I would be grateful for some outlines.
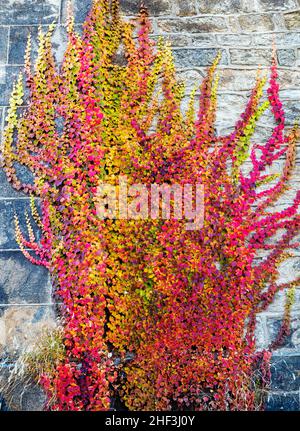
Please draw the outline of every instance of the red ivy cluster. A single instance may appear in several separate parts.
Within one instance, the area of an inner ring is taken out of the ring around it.
[[[296,214],[300,196],[298,191],[293,204],[283,211],[267,211],[286,190],[294,166],[297,129],[286,131],[283,108],[279,98],[276,62],[272,65],[267,100],[262,101],[265,79],[259,76],[244,112],[229,136],[217,136],[215,130],[217,79],[215,72],[219,58],[213,63],[200,87],[199,110],[195,113],[195,93],[191,97],[187,112],[183,114],[180,105],[184,95],[182,84],[177,80],[170,47],[160,40],[155,48],[149,36],[151,28],[145,7],[141,9],[137,26],[120,19],[118,1],[95,0],[80,37],[75,31],[72,17],[68,21],[68,44],[61,70],[56,69],[51,49],[52,26],[46,35],[40,32],[39,52],[34,71],[30,64],[30,39],[26,55],[26,72],[30,104],[20,117],[17,112],[24,99],[22,76],[13,89],[4,138],[4,168],[14,187],[41,199],[42,217],[31,200],[32,216],[42,229],[42,238],[36,242],[29,218],[27,220],[29,239],[24,238],[16,218],[16,235],[21,248],[32,263],[46,266],[51,274],[56,298],[61,302],[66,357],[50,374],[41,376],[40,380],[48,395],[48,408],[55,410],[109,410],[113,399],[119,398],[131,410],[239,410],[255,408],[254,369],[262,367],[261,380],[267,379],[270,352],[255,352],[255,316],[269,305],[279,290],[288,289],[286,311],[279,337],[272,347],[276,347],[287,331],[295,283],[277,284],[279,264],[288,256],[287,250],[295,246],[293,240],[299,231],[300,219]],[[101,220],[97,215],[97,186],[101,181],[118,186],[119,175],[126,175],[130,184],[197,184],[200,180],[204,187],[205,220],[202,230],[186,231],[184,220]],[[276,123],[272,135],[263,146],[251,143],[256,123],[265,110],[270,108]],[[24,184],[16,178],[19,163],[34,173],[34,184]],[[267,171],[277,159],[285,157],[283,172],[271,176]],[[262,249],[267,256],[256,265],[255,260]],[[251,166],[246,175],[242,167],[246,161]],[[277,241],[269,241],[279,231],[283,233]],[[137,41],[132,34],[136,27],[138,31]]]

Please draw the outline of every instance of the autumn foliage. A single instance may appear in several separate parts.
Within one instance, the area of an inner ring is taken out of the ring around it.
[[[68,21],[68,43],[63,63],[59,69],[55,65],[51,45],[52,25],[45,35],[40,30],[38,58],[33,69],[30,62],[30,39],[26,55],[26,97],[22,75],[14,86],[4,135],[3,164],[8,178],[15,188],[30,195],[32,216],[27,216],[28,235],[23,233],[16,216],[16,237],[23,252],[33,264],[43,265],[50,270],[55,298],[59,303],[64,332],[65,357],[48,373],[39,378],[48,395],[47,408],[54,410],[107,410],[117,401],[132,410],[251,410],[256,408],[257,385],[261,388],[267,380],[270,351],[257,352],[255,348],[256,314],[267,308],[278,291],[286,289],[288,293],[283,326],[272,348],[279,344],[289,327],[289,313],[296,283],[278,284],[278,267],[295,245],[294,238],[299,232],[300,219],[297,214],[300,192],[288,209],[278,211],[272,206],[287,189],[294,165],[297,128],[286,130],[283,107],[280,101],[276,63],[274,59],[266,97],[263,92],[267,79],[259,74],[244,112],[228,136],[217,136],[215,130],[218,77],[216,73],[219,57],[210,67],[204,80],[193,93],[187,110],[184,114],[180,105],[185,93],[182,83],[177,79],[170,45],[161,40],[155,45],[149,36],[151,28],[146,9],[142,8],[136,25],[121,20],[117,1],[95,0],[81,36],[75,31],[71,14]],[[126,175],[130,184],[194,184],[201,181],[205,191],[205,218],[202,230],[186,231],[184,220],[101,220],[97,215],[95,197],[100,180],[118,186],[119,175]],[[256,144],[252,139],[257,121],[266,110],[272,112],[276,123],[271,136],[264,144]],[[17,178],[20,165],[32,171],[35,180],[27,185]],[[273,175],[268,170],[280,157],[285,159],[283,171]],[[34,219],[41,231],[40,239],[35,238],[30,219]],[[28,107],[19,115],[18,110],[27,99]],[[256,257],[263,250],[266,256],[257,263]],[[40,203],[41,215],[35,204],[36,197]],[[247,174],[242,170],[248,164]]]

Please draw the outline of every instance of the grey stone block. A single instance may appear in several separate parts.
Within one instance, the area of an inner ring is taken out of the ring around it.
[[[31,59],[33,65],[37,56],[38,48],[38,26],[19,26],[15,27],[11,27],[10,33],[9,56],[9,64],[24,64],[24,56],[26,48],[28,36],[30,33],[32,42]],[[55,30],[53,35],[52,42],[53,52],[57,63],[62,63],[63,57],[67,42],[67,35],[66,30],[64,26],[57,26]],[[47,32],[47,26],[44,26],[42,31]]]
[[[241,11],[243,6],[241,0],[226,0],[222,1],[216,0],[197,0],[197,4],[199,12],[202,14],[207,14],[234,13],[239,12]]]
[[[191,41],[191,46],[196,47],[211,46],[215,47],[217,44],[216,40],[216,36],[213,34],[198,34],[194,35],[194,33],[191,37],[192,43]]]
[[[12,200],[8,199],[2,200],[0,198],[0,223],[1,227],[0,236],[0,249],[18,249],[19,247],[15,239],[14,213],[16,213],[19,219],[21,230],[27,238],[27,231],[25,217],[25,211],[28,211],[30,218],[30,205],[28,199],[24,199],[20,200],[16,199]],[[40,238],[40,233],[34,221],[32,221],[32,226],[37,238]]]
[[[206,48],[200,49],[194,48],[196,49],[179,49],[173,51],[174,55],[175,61],[178,67],[199,67],[211,65],[220,50],[212,48]],[[226,52],[223,49],[222,54],[221,64],[227,64],[228,61]]]
[[[272,58],[272,50],[256,49],[248,49],[250,50],[242,49],[230,49],[230,55],[232,64],[243,65],[252,65],[257,67],[260,65],[270,65]]]
[[[271,363],[271,386],[273,391],[296,391],[300,389],[300,356],[281,357],[273,357]]]
[[[275,393],[271,393],[268,395],[268,399],[267,401],[265,410],[268,411],[300,411],[299,393],[281,393],[277,394]]]
[[[57,26],[57,27],[54,32],[52,39],[52,44],[54,56],[57,64],[59,64],[63,62],[64,55],[67,45],[67,40],[68,40],[66,28],[63,26]],[[79,26],[74,27],[75,28],[77,32]]]
[[[274,300],[267,309],[266,311],[272,313],[283,313],[286,300],[286,292],[284,291],[279,291],[275,296]],[[295,298],[295,303],[293,306],[293,311],[297,310],[297,312],[300,308],[300,289],[296,289]],[[295,280],[296,276],[294,273],[294,275],[289,278],[294,278]]]
[[[285,30],[285,26],[284,15],[276,12],[271,15],[272,21],[274,25],[274,30],[276,31],[280,31]]]
[[[14,189],[7,179],[5,172],[0,168],[0,198],[8,198],[29,197],[24,193],[20,192]],[[27,169],[28,168],[17,163],[15,163],[14,166],[16,170],[17,176],[21,182],[28,184],[33,184],[34,179],[32,172]]]
[[[51,284],[48,270],[44,267],[34,265],[28,261],[21,251],[10,252],[6,251],[4,252],[0,252],[0,304],[27,303],[46,303],[51,302]]]
[[[7,60],[8,39],[8,28],[2,27],[0,27],[0,64],[6,64]]]
[[[256,349],[258,350],[262,350],[267,348],[268,347],[267,338],[266,333],[267,335],[266,321],[266,317],[262,314],[258,316],[257,315],[256,322],[255,335],[255,339]]]
[[[228,68],[220,70],[220,78],[219,89],[223,91],[248,91],[252,89],[255,85],[256,71],[254,70],[246,70],[240,71],[233,69]]]
[[[190,38],[188,35],[176,33],[174,34],[169,34],[166,39],[169,41],[170,41],[172,47],[176,48],[177,47],[185,47],[191,44]],[[157,42],[159,38],[159,36],[153,36],[150,38],[154,40]]]
[[[265,11],[274,10],[285,10],[292,9],[297,7],[297,4],[295,0],[259,0],[258,4],[259,4],[258,8],[261,10]]]
[[[296,61],[296,55],[294,50],[292,49],[278,49],[277,52],[277,56],[279,65],[282,66],[294,66]]]
[[[297,7],[298,6],[297,1],[298,0],[260,0],[259,2],[263,10],[284,10],[293,9]]]
[[[38,27],[36,26],[12,26],[10,30],[10,35],[9,52],[8,56],[10,64],[24,64],[24,57],[28,38],[29,34],[31,35],[32,45],[32,56],[34,59],[37,55],[37,51],[38,47],[37,41]]]
[[[252,35],[240,34],[218,34],[217,36],[217,40],[219,44],[219,45],[224,46],[224,45],[229,46],[234,46],[232,47],[239,46],[247,46],[251,45],[252,41]]]
[[[186,92],[189,93],[193,90],[196,84],[200,86],[200,84],[202,81],[202,75],[198,72],[200,71],[192,70],[182,72],[178,72],[178,78],[184,82],[186,87]]]
[[[236,122],[240,117],[241,114],[244,110],[246,105],[247,99],[243,95],[239,94],[230,94],[220,94],[218,97],[218,109],[216,119],[216,123],[217,127],[225,128],[226,127],[233,128]],[[230,109],[227,107],[230,106]],[[223,114],[226,113],[226,115]]]
[[[239,15],[232,15],[227,18],[228,24],[228,31],[231,33],[236,33],[241,34],[242,31],[240,27],[239,19]]]
[[[1,168],[0,170],[0,199],[4,197],[6,198],[11,197],[15,197],[13,198],[20,197],[24,197],[27,196],[23,193],[14,189],[10,183],[8,181],[5,173]],[[31,174],[28,172],[24,170],[22,177],[26,183],[30,183],[32,180]]]
[[[156,16],[167,15],[171,14],[173,1],[169,0],[144,0],[144,5],[148,8],[150,16]],[[73,0],[73,7],[75,19],[76,23],[83,23],[91,8],[92,0]],[[121,12],[124,15],[132,16],[136,16],[139,12],[141,2],[133,0],[120,0]],[[67,8],[67,0],[62,0],[62,22],[66,22]],[[189,6],[185,6],[186,10],[191,8]]]
[[[172,0],[144,0],[144,4],[148,9],[151,16],[167,15],[171,13],[172,5]],[[136,16],[139,12],[141,2],[133,0],[120,0],[120,4],[122,13],[128,15],[132,15]]]
[[[157,21],[158,28],[162,32],[176,32],[199,33],[220,32],[224,32],[227,30],[227,26],[226,21],[224,17],[214,16],[207,17],[197,17],[185,19],[161,19]]]
[[[298,122],[300,117],[300,104],[293,100],[294,101],[287,101],[284,103],[284,107],[286,116],[286,124],[289,126],[294,126],[295,122]]]
[[[296,11],[294,12],[288,13],[284,15],[285,23],[287,29],[290,30],[296,30],[300,29],[300,11]]]
[[[280,96],[284,103],[287,101],[293,101],[293,103],[297,103],[300,99],[300,88],[296,88],[292,89],[284,90],[285,89],[280,90]]]
[[[73,11],[76,23],[82,23],[85,21],[86,17],[90,10],[92,5],[92,0],[73,0]],[[62,22],[66,22],[67,12],[67,0],[62,0],[62,16],[61,18]]]
[[[242,31],[251,32],[266,31],[270,31],[274,30],[274,25],[272,19],[269,15],[255,14],[251,15],[241,15],[239,18],[239,23]]]
[[[297,313],[292,316],[291,320],[291,324],[290,333],[287,337],[285,337],[281,346],[279,347],[286,348],[294,348],[296,353],[299,348],[300,344],[300,326],[299,313]],[[276,316],[268,317],[267,318],[268,338],[270,342],[273,342],[276,338],[281,327],[282,321],[282,317],[279,315]]]
[[[30,0],[30,6],[28,1],[24,0],[0,0],[0,24],[12,25],[21,24],[46,24],[51,23],[54,21],[58,21],[59,15],[60,0]]]
[[[14,82],[16,82],[17,79],[19,74],[22,70],[23,69],[19,66],[1,66],[0,69],[0,105],[2,106],[6,106],[8,105]]]
[[[267,47],[271,46],[275,37],[276,45],[276,46],[281,47],[279,46],[288,47],[293,47],[291,46],[298,47],[300,44],[300,32],[280,32],[275,34],[273,33],[253,34],[252,37],[253,41],[253,45],[263,45]]]
[[[4,304],[8,303],[9,298],[3,286],[0,286],[0,303]],[[2,310],[0,308],[0,315],[2,314]]]
[[[195,0],[191,0],[187,2],[186,0],[177,0],[176,5],[176,14],[180,16],[191,16],[196,14],[197,12],[195,2]]]
[[[294,49],[300,49],[300,11],[292,11],[300,6],[300,1],[294,0],[258,0],[254,2],[242,0],[207,1],[199,0],[145,0],[145,4],[150,8],[150,16],[160,17],[155,19],[160,33],[166,34],[174,47],[185,47],[174,51],[177,66],[188,69],[181,74],[187,81],[188,88],[192,88],[196,81],[200,81],[204,68],[213,61],[217,52],[216,47],[229,47],[234,69],[220,67],[221,76],[220,90],[231,94],[221,94],[219,98],[219,108],[217,123],[222,130],[233,125],[245,104],[245,97],[235,93],[249,91],[253,86],[258,64],[266,65],[263,72],[268,71],[271,60],[271,48],[274,36],[278,50],[279,65],[287,68],[296,64]],[[51,307],[25,305],[29,303],[49,302],[51,290],[48,273],[44,268],[32,265],[19,251],[13,252],[0,252],[0,303],[11,304],[19,302],[25,306],[12,306],[0,307],[0,354],[17,354],[29,345],[44,328],[55,324],[54,314]],[[33,58],[37,51],[36,37],[38,24],[45,26],[58,19],[60,0],[0,0],[0,25],[10,25],[10,43],[8,47],[8,27],[0,27],[0,106],[8,105],[12,85],[19,72],[20,67],[5,66],[8,52],[10,64],[23,64],[27,37],[29,30],[33,36]],[[299,355],[272,359],[272,390],[278,392],[270,394],[266,410],[299,410]],[[5,200],[1,198],[16,198],[24,196],[12,188],[7,181],[4,173],[0,170],[0,220],[2,228],[0,232],[0,247],[19,248],[14,239],[13,211],[16,207],[22,229],[26,233],[24,209],[30,210],[28,200]],[[282,92],[288,125],[292,125],[300,116],[299,95],[290,89],[300,87],[300,73],[294,69],[280,69],[279,74],[279,83],[286,91]],[[281,322],[284,295],[282,291],[277,300],[259,319],[257,334],[259,347],[265,347],[274,339]],[[24,389],[21,385],[16,392],[15,410],[42,410],[45,395],[38,388],[28,389],[20,396]],[[292,322],[292,333],[286,342],[284,351],[299,352],[300,344],[299,318],[295,313]],[[60,26],[55,31],[53,42],[57,62],[61,63],[66,41],[65,28]],[[73,0],[76,23],[82,23],[90,9],[92,0]],[[135,0],[121,0],[122,13],[128,15],[137,15],[140,2]],[[282,272],[283,281],[300,268],[287,265]],[[254,139],[259,142],[269,133],[271,129],[265,129]],[[62,0],[62,21],[66,19],[66,0]],[[265,126],[271,126],[271,117],[264,117],[261,122]],[[24,181],[30,182],[32,177],[23,171]],[[6,111],[0,107],[0,124]],[[0,411],[6,408],[0,396]],[[223,65],[229,62],[224,50]],[[254,48],[250,50],[243,49],[252,44]],[[299,304],[299,290],[295,296]],[[80,30],[82,25],[76,25],[76,31]],[[207,15],[192,17],[197,13]],[[299,310],[299,305],[295,305],[294,310]],[[192,68],[204,67],[200,71]],[[275,11],[289,11],[283,14]],[[239,14],[249,12],[248,16]],[[288,195],[286,202],[292,198]]]
[[[15,162],[14,165],[15,171],[16,169],[16,174],[19,180],[24,183],[29,184],[33,184],[34,182],[34,176],[32,172],[25,166],[22,165],[17,162]],[[17,191],[18,194],[13,196],[20,197],[28,197],[28,195],[18,192]],[[5,110],[5,116],[6,114],[6,108]],[[0,194],[0,198],[2,197]],[[10,197],[12,196],[7,196]]]

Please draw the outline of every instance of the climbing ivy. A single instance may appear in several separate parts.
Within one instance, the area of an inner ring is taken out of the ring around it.
[[[286,130],[283,107],[280,101],[276,60],[273,61],[266,97],[264,91],[267,79],[259,74],[244,112],[229,135],[217,136],[215,128],[219,55],[208,70],[205,79],[193,90],[186,114],[180,107],[185,93],[182,83],[177,78],[170,46],[161,39],[155,44],[151,39],[151,26],[146,9],[142,7],[136,23],[125,22],[120,16],[118,0],[94,0],[81,36],[77,33],[70,12],[67,25],[68,42],[62,67],[56,68],[51,46],[52,25],[45,34],[40,29],[38,57],[32,68],[29,40],[25,58],[26,92],[21,74],[14,87],[6,120],[3,148],[3,167],[14,188],[30,195],[32,217],[42,232],[36,239],[30,216],[26,215],[28,235],[22,232],[16,215],[16,237],[22,251],[33,264],[42,265],[50,270],[54,296],[59,304],[63,328],[63,357],[38,377],[48,396],[47,408],[54,410],[108,410],[115,399],[131,410],[251,410],[257,408],[254,382],[259,368],[259,385],[266,385],[271,349],[257,353],[255,346],[256,316],[272,302],[276,293],[285,289],[288,293],[282,328],[270,348],[276,348],[288,332],[291,306],[297,281],[281,284],[277,282],[279,265],[296,245],[294,239],[299,231],[299,191],[289,208],[281,211],[271,207],[287,189],[295,163],[295,152],[298,129]],[[195,184],[200,182],[204,187],[205,214],[203,228],[193,231],[186,230],[185,220],[169,219],[101,219],[97,213],[97,190],[101,181],[119,188],[119,176],[126,176],[129,184]],[[263,145],[254,142],[254,131],[260,117],[268,109],[276,120],[271,136]],[[28,168],[35,180],[27,185],[17,178],[19,165]],[[269,175],[268,170],[280,157],[285,159],[282,172]],[[266,256],[257,263],[256,258],[262,250]],[[270,241],[278,231],[284,233],[275,241]],[[19,109],[26,101],[28,105],[19,115]],[[247,174],[243,169],[246,161],[250,166]]]

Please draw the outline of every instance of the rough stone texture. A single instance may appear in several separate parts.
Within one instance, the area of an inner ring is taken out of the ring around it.
[[[158,28],[160,33],[169,32],[181,32],[196,33],[219,32],[224,32],[227,30],[227,26],[226,21],[224,17],[193,17],[195,18],[181,19],[161,19],[157,21]]]
[[[25,211],[30,212],[29,200],[26,198],[22,199],[6,199],[0,200],[0,223],[1,227],[0,236],[0,249],[15,249],[19,247],[15,239],[14,216],[15,212],[19,215],[20,223],[21,228],[26,231],[26,224],[24,215]],[[35,227],[35,223],[32,222],[33,228],[36,232],[38,238],[39,231]]]
[[[269,65],[272,57],[272,51],[265,49],[256,49],[254,48],[250,50],[242,49],[229,49],[231,59],[231,63],[237,65],[251,65],[255,66],[259,64],[265,66]]]
[[[295,392],[283,392],[279,393],[273,392],[269,394],[267,402],[266,411],[300,411],[299,392],[298,390]]]
[[[33,343],[46,329],[54,326],[54,317],[53,310],[51,305],[36,304],[32,305],[28,304],[26,305],[17,305],[1,306],[2,310],[2,313],[0,317],[0,343],[1,359],[4,360],[8,357],[13,358]]]
[[[56,20],[59,14],[60,0],[30,0],[30,6],[28,1],[18,0],[0,0],[0,24],[10,25],[19,24],[49,24]]]
[[[184,0],[178,0],[176,6],[176,15],[181,16],[186,16],[195,15],[197,12],[195,0],[188,1]]]
[[[253,4],[258,3],[258,9],[260,9],[263,11],[268,11],[272,10],[272,11],[276,10],[280,11],[281,10],[286,10],[296,8],[298,5],[296,0],[260,0],[257,2],[253,2],[253,3],[246,0],[246,3]]]
[[[272,374],[273,386],[274,391],[298,391],[300,384],[300,356],[296,356],[288,357],[283,358],[274,356],[272,362],[271,370]]]
[[[8,60],[9,64],[24,64],[24,54],[26,47],[28,36],[30,34],[32,38],[33,43],[32,44],[32,53],[34,57],[36,56],[38,47],[37,40],[38,29],[37,26],[11,26],[10,31],[9,39]]]
[[[10,31],[8,54],[8,63],[16,65],[24,64],[24,53],[26,48],[28,36],[30,33],[32,42],[32,60],[33,62],[37,55],[38,45],[38,26],[11,26]],[[53,45],[55,56],[57,63],[61,63],[63,59],[64,52],[67,41],[67,37],[66,30],[63,26],[59,26],[54,30],[53,41]]]
[[[0,105],[5,106],[8,104],[9,99],[12,89],[13,84],[17,78],[21,69],[21,68],[17,66],[13,66],[7,65],[5,66],[0,66]]]
[[[19,383],[17,383],[13,389],[12,396],[10,388],[6,391],[6,399],[0,397],[0,411],[39,411],[43,410],[45,404],[46,398],[44,393],[41,388],[33,384],[27,384],[22,381]],[[6,366],[2,368],[0,375],[0,385],[7,385],[8,379],[12,370],[13,364],[6,364]]]
[[[300,348],[299,341],[300,324],[299,313],[299,309],[298,312],[294,312],[291,319],[291,329],[290,334],[284,341],[282,347],[291,349],[292,348]],[[267,314],[267,322],[266,320],[268,331],[268,341],[272,343],[275,339],[282,322],[281,313],[279,314],[272,313],[269,317]]]
[[[235,13],[241,11],[242,7],[242,0],[225,0],[220,2],[219,0],[197,0],[198,9],[200,13],[207,14],[212,14]]]
[[[216,35],[212,34],[208,34],[203,33],[199,34],[190,34],[190,44],[191,46],[199,48],[199,46],[203,46],[204,47],[208,46],[211,47],[215,47],[217,43],[216,40]]]
[[[295,50],[291,49],[278,49],[277,52],[277,56],[278,62],[280,66],[294,66],[296,61],[296,57]]]
[[[281,30],[285,29],[285,23],[283,15],[276,12],[277,13],[271,14],[273,23],[274,23],[274,30],[277,31],[283,31]]]
[[[89,11],[92,3],[92,0],[84,0],[86,1],[78,0],[74,0],[73,3],[73,8],[76,22],[81,23],[85,20],[85,18]],[[66,17],[67,13],[67,0],[62,0],[61,11],[61,22],[65,22]]]
[[[217,38],[218,45],[223,46],[230,46],[234,45],[241,46],[250,46],[252,42],[252,36],[247,34],[219,34],[215,37]]]
[[[6,64],[7,60],[7,54],[8,36],[8,28],[2,27],[0,29],[0,64]]]
[[[272,42],[276,43],[282,97],[286,111],[287,125],[292,126],[300,117],[300,0],[144,0],[145,5],[149,7],[153,29],[153,40],[163,35],[170,40],[174,48],[174,54],[180,77],[186,81],[188,94],[201,81],[206,69],[218,51],[222,51],[222,61],[220,66],[219,107],[216,126],[219,133],[229,133],[246,103],[255,79],[258,65],[262,65],[262,73],[268,72],[271,60]],[[14,238],[13,214],[15,210],[19,215],[21,225],[24,229],[24,211],[29,208],[28,199],[11,188],[1,170],[0,172],[0,379],[7,379],[10,368],[3,365],[3,360],[9,357],[17,358],[18,353],[30,346],[34,338],[46,328],[55,324],[49,277],[45,269],[31,265],[20,252]],[[37,49],[37,28],[40,23],[44,29],[54,21],[58,23],[53,39],[56,61],[61,63],[66,42],[66,32],[63,25],[66,20],[66,0],[0,0],[0,129],[3,125],[12,86],[24,61],[24,53],[28,32],[33,36],[33,58]],[[299,396],[300,354],[300,289],[296,289],[296,302],[293,307],[292,330],[284,345],[274,353],[272,365],[272,386],[267,405],[267,410],[300,410]],[[276,295],[274,303],[258,317],[257,336],[257,348],[266,348],[273,340],[280,325],[285,301],[285,293],[281,292]],[[11,408],[18,410],[39,410],[43,408],[44,394],[37,388],[23,388],[21,384],[16,390],[15,400]],[[281,281],[289,280],[300,273],[300,247],[294,251],[295,257],[280,266]],[[269,114],[264,114],[259,123],[259,128],[255,134],[255,142],[263,142],[272,132],[273,123]],[[92,0],[74,0],[74,11],[78,32],[89,10]],[[291,183],[291,189],[274,209],[284,209],[299,187],[300,171],[298,167]],[[129,17],[135,16],[138,10],[139,0],[121,0],[122,12]],[[283,167],[283,160],[279,160],[269,172],[277,172]],[[6,410],[7,406],[0,393],[0,410]],[[21,170],[23,179],[31,180],[27,173]],[[244,168],[246,173],[250,167],[246,164]],[[184,101],[185,108],[188,102],[187,96]],[[298,163],[300,159],[300,152],[298,148]]]
[[[0,303],[10,304],[19,303],[51,303],[51,288],[48,271],[43,267],[37,267],[33,272],[32,265],[23,255],[20,251],[2,251],[0,254]]]
[[[298,98],[298,102],[297,99],[294,101],[287,101],[285,105],[287,120],[287,125],[291,126],[295,125],[293,124],[298,121],[300,113],[300,107],[299,100]]]
[[[3,170],[0,169],[0,198],[18,198],[27,196],[23,194],[22,193],[15,190],[6,179],[6,176]],[[25,181],[30,180],[30,178],[28,174]]]
[[[239,118],[240,114],[245,107],[245,100],[242,95],[236,94],[222,93],[219,97],[219,109],[217,113],[216,124],[217,128],[229,128],[233,127],[235,123]],[[232,107],[229,111],[228,106]]]
[[[180,49],[174,50],[174,56],[176,61],[182,68],[197,67],[205,66],[208,62],[212,62],[218,53],[218,49],[198,49]],[[222,53],[222,64],[227,64],[227,55],[224,50]]]
[[[150,16],[168,15],[172,12],[172,2],[165,0],[144,0],[144,4],[149,10]],[[120,2],[122,10],[125,14],[130,15],[136,16],[139,10],[140,3],[137,1],[134,2],[130,0],[121,0]]]
[[[252,35],[252,39],[253,45],[261,45],[263,46],[272,45],[274,39],[275,39],[276,45],[279,47],[286,47],[288,46],[290,48],[295,47],[299,47],[300,43],[300,32],[290,32],[282,33],[284,32],[280,32],[275,34],[274,33],[254,34]]]
[[[284,15],[286,27],[289,30],[299,30],[300,28],[300,11],[295,12],[289,13]]]
[[[227,91],[225,92],[235,91],[239,92],[243,91],[247,91],[251,89],[253,85],[253,80],[255,79],[256,71],[254,70],[245,70],[242,74],[236,73],[236,71],[232,69],[222,69],[220,72],[220,80],[219,85],[220,91]]]
[[[241,15],[239,18],[239,22],[242,32],[253,32],[273,30],[274,28],[274,24],[270,15],[263,15],[257,14],[255,15]]]

